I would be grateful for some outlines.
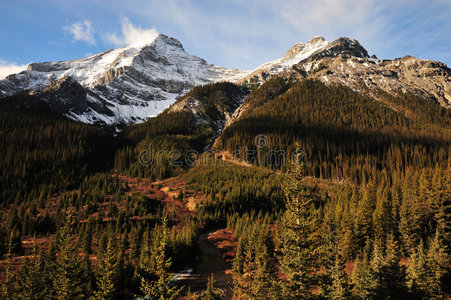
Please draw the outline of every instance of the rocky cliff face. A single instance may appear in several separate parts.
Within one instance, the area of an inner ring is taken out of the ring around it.
[[[369,95],[377,100],[381,100],[378,92],[382,91],[392,94],[405,93],[409,92],[451,109],[451,70],[444,64],[436,61],[424,60],[408,56],[392,60],[380,60],[374,54],[370,57],[366,49],[356,40],[343,37],[329,43],[321,37],[316,37],[306,44],[299,43],[293,46],[283,58],[263,65],[242,80],[249,83],[259,83],[276,74],[287,77],[300,79],[305,78],[317,79],[331,85],[331,83],[345,85],[355,90]]]
[[[379,101],[378,91],[383,91],[390,94],[411,93],[435,102],[445,107],[451,108],[451,71],[445,64],[438,62],[420,59],[408,56],[393,60],[381,60],[365,56],[363,57],[344,55],[340,53],[336,56],[313,59],[309,59],[299,63],[290,70],[285,75],[301,78],[311,78],[320,80],[328,84],[332,83],[345,85],[355,90],[368,94]]]
[[[51,83],[48,86],[44,88],[41,94],[43,99],[45,99],[47,103],[49,103],[53,109],[61,113],[66,113],[68,110],[76,114],[82,113],[88,108],[87,97],[87,92],[78,82],[74,80],[70,77],[64,77]]]

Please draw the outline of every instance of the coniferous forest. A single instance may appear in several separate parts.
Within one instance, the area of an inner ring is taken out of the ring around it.
[[[227,83],[218,83],[197,87],[179,100],[193,98],[199,101],[202,112],[168,110],[142,124],[125,126],[119,133],[113,128],[101,128],[74,122],[55,112],[42,100],[25,92],[0,99],[0,265],[1,299],[357,299],[446,299],[451,293],[451,111],[412,94],[378,94],[376,100],[345,87],[308,80],[295,81],[275,76],[257,87]],[[205,236],[220,254],[226,269],[219,277],[213,272],[185,281],[183,275],[200,273],[209,264],[205,262]],[[243,112],[220,132],[215,131],[238,106],[236,100],[244,97]],[[214,243],[212,237],[224,235],[219,243]]]

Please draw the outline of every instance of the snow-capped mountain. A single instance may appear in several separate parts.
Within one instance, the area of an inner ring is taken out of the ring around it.
[[[306,44],[298,43],[282,58],[263,65],[244,78],[250,82],[260,82],[271,76],[276,75],[294,79],[301,79],[308,78],[322,81],[327,84],[337,84],[347,86],[363,94],[368,95],[376,100],[386,103],[385,99],[381,96],[381,91],[394,95],[396,94],[411,93],[441,105],[447,108],[451,108],[451,70],[445,64],[440,62],[420,59],[408,56],[392,60],[386,59],[379,59],[374,55],[370,56],[365,48],[357,40],[342,37],[330,43],[326,41],[321,37],[316,37]],[[240,107],[233,117],[236,118],[240,112],[244,111],[246,107]],[[386,104],[396,110],[396,106]]]
[[[195,86],[217,81],[235,81],[245,76],[248,72],[220,67],[208,64],[205,60],[185,52],[181,43],[177,40],[162,34],[158,34],[152,39],[123,48],[107,51],[81,59],[66,61],[35,63],[29,65],[27,70],[18,74],[10,75],[4,80],[0,82],[0,92],[5,95],[12,94],[21,90],[28,90],[37,91],[53,107],[75,120],[87,123],[113,124],[138,122],[143,121],[150,116],[156,115],[175,102],[176,97],[183,94]]]
[[[306,44],[297,44],[289,51],[285,57],[263,65],[244,78],[244,81],[257,83],[265,80],[271,76],[280,76],[287,79],[294,80],[312,79],[321,81],[328,85],[334,84],[347,86],[355,91],[370,97],[396,111],[402,110],[403,108],[386,100],[382,92],[394,95],[410,93],[441,105],[446,108],[451,108],[451,70],[445,64],[440,62],[420,59],[408,56],[392,60],[386,59],[378,59],[375,55],[369,56],[367,51],[357,40],[342,37],[329,44],[320,37],[316,37]],[[249,108],[249,104],[245,102],[232,114],[225,127],[230,125],[242,117]]]
[[[327,83],[342,84],[375,97],[380,90],[390,93],[411,92],[432,100],[446,107],[451,107],[451,70],[443,63],[408,57],[392,60],[380,60],[374,55],[370,57],[365,49],[354,39],[340,38],[331,43],[318,35],[306,43],[296,43],[283,57],[263,64],[252,71],[245,71],[220,67],[208,63],[203,59],[185,52],[183,46],[178,40],[158,33],[152,39],[134,44],[124,48],[110,50],[81,59],[29,64],[28,70],[9,76],[0,82],[0,95],[9,95],[22,90],[30,90],[49,103],[52,108],[75,120],[91,124],[112,125],[141,122],[160,113],[175,102],[176,98],[184,94],[197,85],[221,81],[260,83],[272,76],[286,76],[292,78],[315,78]],[[237,111],[243,111],[243,106]]]

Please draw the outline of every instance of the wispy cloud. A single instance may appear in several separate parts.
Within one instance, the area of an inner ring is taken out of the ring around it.
[[[92,26],[92,22],[88,20],[83,20],[85,21],[73,23],[72,25],[63,27],[63,30],[72,36],[74,42],[77,41],[82,41],[87,43],[90,45],[94,45],[96,44],[96,40],[94,36],[94,30]]]
[[[441,60],[449,59],[450,29],[451,10],[449,10],[449,0],[400,0],[396,1],[364,0],[357,1],[353,0],[218,0],[213,2],[205,0],[167,0],[163,2],[158,0],[133,0],[135,5],[117,3],[121,12],[127,14],[132,21],[139,19],[142,25],[151,20],[164,32],[182,40],[186,49],[214,63],[247,68],[255,66],[267,60],[282,56],[291,45],[298,41],[308,41],[312,36],[321,35],[331,41],[341,36],[358,39],[369,52],[384,58],[392,58],[409,54],[416,56]]]
[[[156,33],[155,26],[161,32],[179,39],[183,44],[186,51],[199,56],[214,64],[245,69],[254,68],[260,64],[284,55],[287,50],[297,41],[309,41],[312,36],[321,35],[330,41],[342,36],[356,38],[370,53],[382,58],[394,58],[408,54],[422,58],[440,60],[451,65],[451,19],[450,0],[293,0],[141,0],[117,0],[67,1],[53,0],[51,5],[41,4],[48,11],[58,14],[59,18],[44,20],[58,30],[65,18],[77,17],[79,22],[65,27],[65,32],[71,39],[86,42],[67,47],[66,43],[57,49],[52,48],[53,53],[64,54],[64,57],[80,56],[87,52],[103,51],[107,47],[128,45],[141,40],[151,39]],[[21,44],[14,42],[10,36],[8,41],[0,40],[0,46],[16,44],[15,48],[25,53]],[[22,32],[24,39],[37,31],[24,25],[18,33]],[[45,48],[47,44],[29,38],[35,49]],[[40,23],[38,14],[29,12],[28,18]],[[29,51],[27,59],[34,60],[30,53],[34,54],[38,51]],[[0,37],[9,37],[0,30]],[[14,14],[9,14],[8,18],[14,20]],[[91,47],[97,39],[97,47]],[[7,17],[3,23],[10,24]],[[5,52],[10,57],[18,57]],[[58,36],[53,31],[51,36]],[[2,31],[7,32],[5,25]],[[52,56],[43,58],[50,60]]]
[[[0,60],[0,80],[4,79],[7,75],[18,73],[26,69],[27,69],[27,65],[20,65],[10,62],[5,61],[1,59]]]
[[[139,42],[145,41],[149,41],[154,39],[158,36],[158,32],[155,28],[145,29],[141,28],[140,26],[136,26],[130,22],[129,18],[122,17],[122,31],[120,36],[117,35],[117,33],[109,33],[104,36],[106,42],[118,47],[130,45]]]

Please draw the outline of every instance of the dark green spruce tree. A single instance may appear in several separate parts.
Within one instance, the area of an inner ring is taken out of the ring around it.
[[[86,272],[83,267],[83,259],[80,255],[80,251],[74,246],[72,231],[72,222],[73,222],[71,214],[68,214],[62,226],[58,230],[56,236],[56,246],[57,254],[55,263],[53,269],[53,289],[55,298],[60,299],[83,299],[89,297],[86,293],[88,290],[88,281],[86,277]]]
[[[314,202],[314,198],[309,188],[304,184],[303,165],[301,154],[295,155],[284,191],[285,193],[286,211],[283,217],[281,237],[282,257],[280,263],[281,269],[287,278],[283,285],[283,296],[287,299],[309,299],[311,296],[311,290],[317,282],[316,274],[319,268],[317,251],[318,247],[318,238],[317,234],[318,230],[317,214]]]
[[[50,276],[49,262],[38,252],[35,240],[32,254],[26,258],[17,274],[17,282],[18,286],[17,293],[17,297],[21,299],[44,299],[52,294],[52,282]]]
[[[105,251],[99,255],[98,261],[97,290],[94,294],[95,294],[95,298],[101,300],[114,299],[117,294],[118,281],[119,271],[119,260],[117,252],[117,249],[114,244],[112,236],[110,238]]]
[[[385,252],[381,243],[375,243],[373,255],[372,267],[376,284],[375,289],[376,299],[405,299],[409,297],[407,286],[407,277],[406,268],[400,264],[401,252],[397,243],[394,239],[392,233],[388,238],[385,245]]]
[[[177,299],[183,288],[184,287],[171,286],[170,281],[174,274],[169,271],[172,264],[172,259],[167,256],[167,249],[169,229],[167,224],[168,220],[164,217],[160,237],[156,251],[154,267],[152,267],[146,264],[141,266],[146,274],[144,276],[140,275],[140,289],[144,296],[154,299],[167,300]]]

